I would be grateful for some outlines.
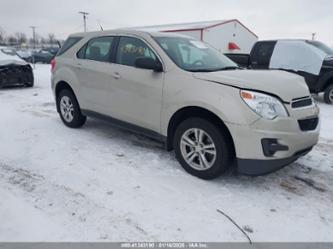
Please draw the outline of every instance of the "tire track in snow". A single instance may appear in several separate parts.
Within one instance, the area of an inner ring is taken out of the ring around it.
[[[94,234],[96,240],[125,241],[141,240],[144,241],[150,240],[152,241],[157,240],[149,235],[140,225],[130,218],[125,216],[120,216],[114,213],[112,208],[99,205],[86,197],[83,193],[75,191],[68,187],[54,183],[48,182],[44,176],[37,174],[21,168],[16,168],[6,164],[0,163],[0,179],[9,185],[8,190],[13,188],[20,193],[24,194],[24,198],[33,206],[51,216],[61,220],[66,229],[71,231],[76,230],[80,232],[78,240],[85,240],[85,234]],[[132,234],[129,238],[124,234]],[[120,232],[125,230],[126,233]],[[70,226],[74,226],[71,230]]]

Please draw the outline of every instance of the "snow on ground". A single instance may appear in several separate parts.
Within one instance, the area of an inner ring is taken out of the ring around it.
[[[35,72],[36,84],[35,88],[18,88],[4,89],[0,91],[1,118],[0,125],[0,241],[215,241],[247,241],[246,237],[225,217],[216,210],[220,209],[227,214],[244,229],[253,241],[333,241],[333,106],[328,106],[318,99],[322,114],[322,132],[319,144],[310,154],[291,165],[271,175],[255,178],[229,174],[213,181],[204,181],[193,177],[184,172],[171,153],[166,151],[158,144],[150,140],[113,127],[102,121],[90,119],[82,129],[73,130],[65,127],[56,113],[54,101],[51,91],[49,66],[37,65]]]

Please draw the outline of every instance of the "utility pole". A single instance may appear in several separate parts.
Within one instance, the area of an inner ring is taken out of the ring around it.
[[[78,13],[83,15],[84,28],[84,32],[88,31],[87,30],[86,22],[87,16],[88,15],[90,14],[87,12],[81,11]]]
[[[312,39],[314,42],[316,35],[316,33],[312,33]]]
[[[36,32],[35,31],[37,27],[35,26],[30,26],[31,30],[32,28],[33,36],[33,48],[36,49]]]

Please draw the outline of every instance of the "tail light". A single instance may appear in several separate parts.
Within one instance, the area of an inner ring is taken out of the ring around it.
[[[233,42],[229,42],[228,47],[228,49],[232,51],[236,50],[240,50],[240,48],[237,44]]]
[[[53,73],[55,69],[56,65],[56,61],[54,57],[51,61],[51,72]]]

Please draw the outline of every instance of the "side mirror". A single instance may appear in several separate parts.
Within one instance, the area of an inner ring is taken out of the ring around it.
[[[152,70],[155,72],[161,72],[163,71],[163,67],[160,61],[159,60],[155,60],[151,58],[145,57],[141,57],[143,58],[137,58],[135,62],[135,66],[138,68]]]

